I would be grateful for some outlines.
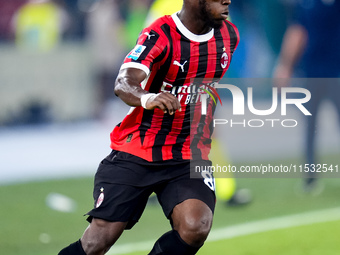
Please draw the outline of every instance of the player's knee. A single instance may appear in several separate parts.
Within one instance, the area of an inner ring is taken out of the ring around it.
[[[89,240],[82,240],[82,244],[83,248],[87,255],[96,254],[103,254],[110,249],[111,245],[112,246],[107,240],[103,239],[99,240],[100,239],[93,239]]]
[[[200,216],[191,216],[185,217],[185,218],[177,231],[178,231],[181,237],[184,241],[190,245],[195,246],[201,246],[204,242],[206,240],[211,228],[212,223],[212,219],[213,218],[208,215],[204,215]]]
[[[125,227],[126,223],[116,222],[109,222],[102,220],[94,219],[90,225],[85,232],[81,240],[82,246],[87,255],[98,254],[103,254],[107,252],[115,242],[123,231]]]

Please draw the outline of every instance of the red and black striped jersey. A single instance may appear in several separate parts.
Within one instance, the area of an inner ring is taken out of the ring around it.
[[[207,102],[206,114],[202,114],[200,94],[204,91],[199,89],[202,83],[219,81],[228,69],[233,53],[239,43],[239,36],[237,28],[228,21],[224,21],[221,28],[211,30],[207,33],[202,35],[196,35],[190,32],[181,22],[176,14],[161,17],[141,32],[135,47],[126,57],[121,69],[126,68],[137,68],[142,70],[148,75],[141,85],[144,89],[152,93],[166,92],[171,93],[178,97],[182,107],[182,112],[177,111],[174,115],[165,114],[160,109],[146,110],[140,106],[132,108],[124,120],[115,127],[111,134],[111,148],[138,156],[149,161],[157,161],[173,159],[208,159],[213,128],[212,122],[215,105],[211,99]]]

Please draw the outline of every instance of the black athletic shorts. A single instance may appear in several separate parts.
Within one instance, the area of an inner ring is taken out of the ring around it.
[[[99,165],[95,178],[93,195],[94,199],[94,209],[87,213],[89,222],[94,218],[98,218],[113,222],[128,222],[126,229],[131,229],[141,216],[145,208],[150,195],[155,192],[165,215],[169,220],[173,209],[176,205],[188,199],[197,199],[203,201],[214,213],[215,204],[216,200],[214,190],[214,186],[211,188],[211,181],[207,181],[207,178],[190,178],[190,168],[192,161],[186,160],[179,161],[175,160],[170,160],[158,162],[150,162],[133,155],[123,152],[117,151],[113,151]],[[199,164],[211,165],[211,161],[200,161]]]

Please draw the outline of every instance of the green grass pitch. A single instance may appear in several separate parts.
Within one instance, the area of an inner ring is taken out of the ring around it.
[[[314,224],[309,226],[305,226],[273,231],[230,239],[211,242],[207,242],[197,254],[200,255],[210,255],[214,254],[229,255],[273,255],[317,255],[321,254],[330,255],[335,255],[339,254],[340,247],[340,243],[338,242],[336,233],[339,233],[340,221],[332,222],[318,224]],[[142,252],[126,253],[129,255],[143,255],[147,254],[147,251]]]
[[[90,210],[93,204],[92,197],[92,189],[93,181],[91,177],[74,179],[44,181],[0,186],[0,214],[1,218],[0,231],[0,248],[1,254],[12,255],[56,255],[60,249],[79,238],[88,225],[83,214]],[[340,203],[339,195],[340,187],[340,179],[335,178],[322,180],[325,186],[324,192],[317,196],[303,196],[296,193],[296,188],[300,183],[301,179],[237,179],[239,188],[248,188],[252,191],[254,199],[250,205],[240,208],[234,208],[226,207],[222,201],[218,201],[215,214],[213,229],[217,229],[225,227],[269,218],[339,207]],[[207,242],[198,254],[203,255],[219,254],[244,255],[270,254],[281,255],[331,255],[339,254],[340,246],[338,239],[340,232],[340,221],[328,222],[275,230],[211,242]],[[156,240],[163,233],[169,230],[170,226],[158,205],[149,205],[140,221],[133,230],[124,232],[117,245]],[[53,210],[46,205],[46,196],[52,192],[63,194],[73,199],[77,204],[76,211],[68,213]],[[338,156],[327,159],[327,163],[338,161]],[[128,254],[147,254],[147,250]]]

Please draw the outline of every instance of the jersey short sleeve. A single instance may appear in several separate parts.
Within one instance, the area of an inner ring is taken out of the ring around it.
[[[153,28],[152,24],[150,27],[144,29],[139,36],[136,46],[129,52],[125,59],[121,69],[130,68],[137,68],[143,70],[148,76],[152,67],[156,62],[160,62],[164,57],[166,53],[167,47],[167,43],[162,37],[159,31],[155,31],[157,30]]]

